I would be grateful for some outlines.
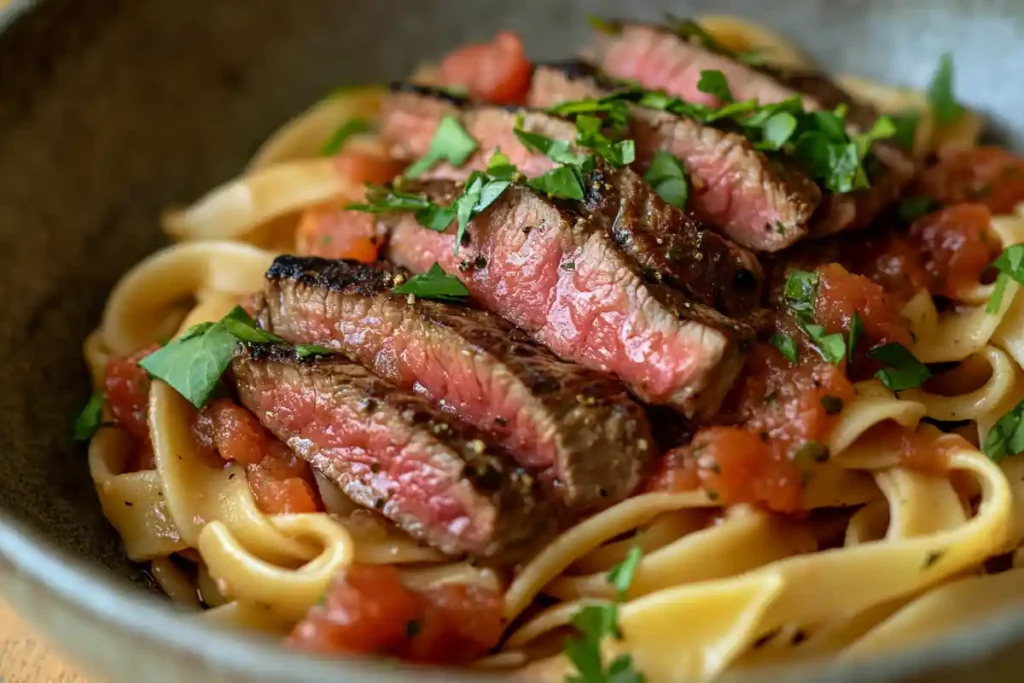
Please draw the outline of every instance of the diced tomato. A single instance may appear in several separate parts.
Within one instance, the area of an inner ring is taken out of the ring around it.
[[[985,204],[958,204],[927,215],[914,222],[910,229],[909,237],[925,257],[926,268],[935,282],[930,291],[956,300],[979,282],[984,271],[1001,250],[998,237],[990,230],[991,214]]]
[[[302,650],[320,653],[384,654],[415,662],[439,664],[465,664],[478,658],[496,645],[502,633],[500,596],[492,591],[473,585],[445,585],[420,593],[403,586],[398,570],[390,566],[353,565],[334,581],[321,604],[311,609],[304,620],[297,625],[288,639],[290,645]]]
[[[790,513],[800,510],[804,482],[814,462],[829,457],[824,445],[844,404],[854,397],[853,387],[840,368],[809,357],[802,364],[795,366],[786,361],[775,348],[759,343],[751,353],[745,378],[736,401],[735,410],[744,418],[741,426],[715,426],[700,430],[689,445],[668,453],[650,486],[656,490],[687,490],[702,487],[726,504],[744,502],[761,504],[772,510]]]
[[[403,163],[384,154],[383,147],[375,146],[364,146],[357,149],[345,149],[335,159],[335,165],[339,173],[353,184],[358,185],[367,183],[380,185],[386,183],[403,171]]]
[[[923,172],[917,184],[916,191],[948,205],[968,202],[984,204],[996,215],[1011,213],[1018,202],[1024,201],[1024,159],[1000,147],[990,147],[946,148],[940,152],[938,164]]]
[[[907,321],[902,316],[898,308],[893,305],[883,288],[866,277],[850,273],[838,264],[828,264],[818,269],[819,279],[815,313],[816,321],[823,325],[829,333],[840,332],[848,336],[851,328],[853,313],[857,313],[863,324],[863,343],[858,344],[858,359],[871,346],[881,343],[895,342],[908,346],[913,342]]]
[[[368,263],[376,262],[378,254],[378,241],[376,236],[375,219],[372,214],[345,210],[339,207],[320,206],[307,209],[300,222],[297,232],[297,249],[300,254],[317,256],[334,259],[347,259]]]
[[[105,371],[105,386],[107,397],[107,402],[115,420],[120,427],[135,437],[143,444],[148,445],[150,440],[147,419],[149,392],[151,383],[146,371],[138,366],[138,362],[160,348],[159,344],[154,344],[130,355],[112,357],[108,360]]]
[[[898,308],[923,289],[931,292],[934,286],[933,279],[926,266],[925,257],[920,246],[894,227],[885,227],[882,232],[870,235],[860,233],[844,238],[844,248],[848,248],[848,258],[843,261],[852,271],[863,275],[883,288],[889,297],[891,305]]]
[[[248,483],[259,508],[267,514],[315,512],[322,509],[309,466],[270,434],[249,411],[227,399],[219,398],[208,402],[199,413],[193,428],[198,444],[203,448],[217,452],[224,460],[237,462],[246,465]]]
[[[522,41],[513,33],[505,31],[498,34],[491,43],[469,45],[459,49],[448,55],[441,64],[442,78],[445,85],[466,87],[471,97],[496,104],[525,104],[531,73],[531,64],[526,57]]]

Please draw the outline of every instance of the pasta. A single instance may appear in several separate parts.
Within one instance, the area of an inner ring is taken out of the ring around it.
[[[140,454],[139,437],[109,395],[87,451],[91,475],[106,517],[121,536],[129,559],[150,564],[152,574],[172,599],[223,625],[286,636],[314,610],[339,576],[366,566],[395,571],[408,591],[421,592],[470,585],[500,596],[501,641],[473,666],[514,671],[531,680],[561,680],[581,673],[562,642],[578,637],[580,613],[613,603],[620,637],[604,637],[595,647],[605,662],[625,662],[652,681],[711,681],[725,674],[825,657],[855,660],[909,647],[1024,602],[1021,543],[1024,538],[1024,457],[1012,448],[994,458],[992,444],[1024,399],[1024,297],[1016,277],[982,278],[983,263],[963,287],[936,292],[918,286],[901,297],[900,321],[919,366],[933,365],[934,379],[894,390],[891,378],[860,377],[829,415],[829,426],[805,470],[796,508],[783,510],[769,499],[727,500],[708,486],[651,487],[569,526],[515,566],[455,559],[414,539],[380,514],[354,503],[325,472],[307,476],[301,489],[316,505],[316,510],[267,512],[253,479],[263,465],[213,456],[195,437],[201,414],[190,399],[156,376],[146,393],[141,429],[151,451]],[[298,226],[365,198],[364,182],[321,148],[334,132],[356,120],[379,118],[385,93],[375,87],[338,92],[288,123],[260,149],[243,173],[189,206],[163,215],[163,228],[176,243],[140,262],[114,287],[97,330],[85,342],[83,352],[96,392],[111,388],[111,366],[167,338],[187,339],[199,325],[217,323],[260,290],[274,256],[314,245]],[[924,93],[850,77],[838,80],[853,96],[885,113],[919,116],[911,147],[917,159],[976,147],[982,120],[973,112],[943,123]],[[729,17],[706,17],[699,23],[727,51],[759,50],[770,66],[801,70],[814,68],[800,49],[765,28]],[[984,224],[1004,250],[1024,243],[1024,205]],[[361,135],[342,154],[380,156],[390,153],[375,135]],[[855,365],[853,321],[842,346]],[[608,579],[626,565],[631,580],[623,587]],[[430,81],[443,80],[450,63],[430,68]],[[1009,568],[993,571],[988,560],[1004,555]],[[700,466],[700,446],[680,447]]]

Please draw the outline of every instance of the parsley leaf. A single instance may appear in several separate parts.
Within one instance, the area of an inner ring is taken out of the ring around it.
[[[527,181],[528,186],[549,196],[580,201],[584,199],[584,186],[583,179],[578,169],[567,165],[561,165],[542,175]]]
[[[846,351],[846,343],[841,333],[827,334],[824,326],[817,324],[804,324],[803,329],[813,341],[815,348],[823,359],[832,364],[837,364],[844,359]]]
[[[446,274],[439,264],[435,262],[426,273],[416,275],[399,285],[393,286],[392,291],[399,294],[411,294],[426,299],[454,302],[460,301],[469,295],[469,291],[461,281],[455,277]]]
[[[949,125],[955,122],[963,113],[963,108],[956,100],[953,92],[954,68],[951,54],[945,52],[940,59],[939,65],[927,90],[927,96],[938,123],[943,126]]]
[[[797,120],[793,115],[787,112],[779,112],[766,121],[762,130],[763,139],[756,145],[758,149],[773,151],[781,149],[791,138],[797,127]]]
[[[886,116],[880,116],[876,120],[871,129],[862,134],[857,134],[853,136],[854,143],[861,159],[865,158],[872,144],[877,141],[893,137],[897,133],[897,128],[892,119]]]
[[[889,115],[896,128],[893,138],[896,142],[907,151],[913,151],[915,142],[917,129],[920,121],[920,114],[912,110],[907,110],[897,114]]]
[[[644,179],[659,196],[668,203],[680,209],[685,209],[688,198],[689,183],[686,169],[682,161],[670,153],[663,150],[656,150]]]
[[[79,414],[74,421],[72,433],[72,438],[76,441],[82,442],[87,441],[94,435],[101,425],[102,417],[102,409],[105,398],[104,395],[98,392],[94,392]]]
[[[1010,456],[1024,452],[1024,410],[1024,401],[1021,401],[996,422],[986,436],[983,450],[990,459],[998,463]]]
[[[616,167],[623,167],[635,161],[635,146],[633,140],[625,140],[614,142],[602,132],[603,123],[600,118],[587,114],[577,116],[576,120],[577,132],[576,141],[578,145],[590,149]]]
[[[899,217],[907,222],[911,222],[938,209],[942,206],[938,201],[931,197],[924,195],[919,195],[906,198],[899,203],[898,212]]]
[[[800,314],[809,315],[814,311],[819,277],[816,272],[795,270],[788,274],[784,287],[784,297],[790,309]]]
[[[537,133],[528,132],[522,129],[522,117],[518,117],[513,132],[522,144],[529,150],[543,154],[557,163],[574,165],[582,162],[582,156],[571,152],[572,142],[565,140],[556,140]]]
[[[987,313],[998,313],[1008,279],[1012,278],[1019,283],[1024,284],[1024,244],[1015,244],[1008,247],[989,265],[1001,272],[997,278],[993,292],[986,308]]]
[[[795,340],[788,336],[780,333],[774,333],[768,341],[783,355],[783,357],[792,363],[797,363],[799,358],[797,346]]]
[[[711,95],[724,102],[733,102],[735,99],[729,87],[727,80],[722,72],[717,70],[704,70],[700,72],[700,77],[697,84],[697,89],[701,92]]]
[[[333,156],[339,153],[349,138],[358,134],[370,132],[375,128],[372,122],[363,118],[355,118],[342,123],[338,128],[324,144],[320,151],[321,156]]]
[[[588,24],[595,30],[608,35],[619,35],[622,31],[621,26],[617,23],[595,15],[588,15],[587,20]]]
[[[622,561],[610,570],[608,574],[608,582],[612,584],[616,589],[619,601],[624,600],[627,591],[633,579],[636,569],[639,564],[642,552],[639,546],[633,546]]]
[[[240,340],[255,343],[281,343],[285,341],[280,337],[257,327],[255,322],[241,306],[237,306],[220,320],[221,325],[236,338]]]
[[[858,311],[855,310],[851,318],[847,352],[852,362],[855,347],[863,334],[863,322]]]
[[[823,326],[815,322],[814,315],[819,277],[816,272],[797,270],[789,272],[784,286],[783,295],[788,307],[804,331],[812,341],[818,354],[829,363],[839,363],[846,357],[846,343],[841,333],[828,334]]]
[[[313,356],[326,355],[331,355],[338,352],[336,349],[325,346],[313,344],[297,344],[294,348],[297,356],[300,358],[305,358]]]
[[[444,117],[438,125],[426,154],[406,170],[405,177],[416,178],[440,163],[446,161],[455,167],[463,165],[478,148],[476,141],[470,136],[455,117],[449,115]]]
[[[236,344],[236,337],[222,324],[204,324],[202,331],[193,334],[191,330],[181,337],[142,359],[138,364],[152,376],[165,382],[196,407],[202,407],[215,389],[220,378],[231,362]]]
[[[513,180],[519,177],[519,171],[516,166],[512,164],[510,158],[499,150],[494,152],[488,162],[486,173],[493,178],[503,180]]]
[[[888,366],[878,371],[875,375],[888,390],[896,392],[912,388],[918,387],[931,377],[931,371],[914,356],[912,352],[902,345],[897,343],[889,343],[869,349],[867,356]]]
[[[433,203],[423,194],[404,192],[395,189],[372,185],[366,185],[367,199],[365,203],[348,204],[345,208],[349,210],[360,211],[376,214],[382,214],[396,212],[413,212],[418,223],[437,232],[444,232],[455,218],[455,211],[449,207],[439,206]]]
[[[464,185],[463,192],[454,202],[452,206],[458,221],[458,227],[455,242],[454,253],[458,254],[469,222],[473,217],[481,212],[493,203],[512,183],[507,180],[492,180],[485,174],[478,171],[474,171]]]

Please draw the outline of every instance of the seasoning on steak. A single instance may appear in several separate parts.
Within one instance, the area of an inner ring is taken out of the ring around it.
[[[752,335],[750,328],[690,300],[669,286],[645,281],[635,263],[623,254],[611,238],[611,225],[619,218],[606,206],[592,213],[577,203],[551,199],[524,187],[513,185],[470,223],[459,255],[454,255],[455,224],[442,234],[421,227],[412,214],[392,214],[381,217],[391,230],[387,253],[392,261],[421,273],[436,261],[449,273],[457,274],[479,303],[514,323],[563,358],[619,376],[646,402],[671,404],[689,415],[713,415],[743,363],[743,353]],[[461,188],[447,181],[403,184],[405,191],[422,192],[437,204],[449,204]],[[460,262],[474,266],[460,271]]]
[[[340,354],[301,359],[290,346],[243,345],[231,366],[240,400],[271,432],[341,488],[354,502],[377,510],[412,535],[451,555],[468,554],[481,557],[514,556],[553,528],[555,522],[550,506],[542,502],[536,482],[476,429],[462,423],[421,396],[397,388]]]
[[[670,283],[696,301],[713,307],[730,316],[739,317],[749,314],[760,302],[761,270],[754,255],[713,232],[708,232],[679,209],[664,202],[636,172],[624,168],[600,173],[588,185],[594,198],[622,202],[622,218],[611,226],[614,239],[643,269],[645,277]],[[442,93],[416,86],[393,92],[386,101],[382,127],[384,136],[394,140],[392,150],[412,160],[427,153],[435,129],[444,115],[457,116],[479,145],[479,149],[463,167],[443,165],[425,177],[464,181],[473,170],[484,170],[492,154],[500,149],[530,178],[552,169],[555,164],[545,156],[528,150],[520,144],[513,133],[518,114],[515,110],[485,105],[474,106],[461,103]],[[543,112],[523,110],[525,128],[555,139],[576,140],[576,127],[571,122]],[[773,225],[770,232],[775,236],[778,231]]]
[[[822,75],[750,66],[725,54],[709,50],[699,38],[682,36],[664,26],[624,22],[609,22],[615,30],[601,33],[594,45],[587,51],[588,58],[613,77],[636,81],[646,88],[660,89],[689,101],[713,106],[721,104],[715,97],[698,89],[701,72],[707,70],[722,71],[736,100],[754,99],[763,104],[776,103],[799,94],[807,110],[832,108],[841,103],[850,105],[849,120],[854,127],[868,129],[879,115],[870,106],[854,102],[849,95]],[[897,199],[901,190],[913,176],[914,164],[906,154],[891,142],[881,141],[871,147],[878,164],[869,170],[872,186],[866,191],[826,197],[811,223],[811,233],[818,235],[865,226],[881,211]]]
[[[540,481],[550,495],[561,500],[574,513],[592,511],[620,501],[636,490],[655,454],[645,415],[616,378],[562,360],[528,339],[527,335],[496,315],[457,304],[413,298],[390,291],[397,278],[409,276],[399,269],[369,266],[355,262],[281,256],[271,266],[257,315],[263,327],[293,343],[312,343],[336,347],[383,378],[405,390],[416,391],[485,432],[512,454],[523,468]]]
[[[794,164],[781,157],[770,158],[754,148],[748,139],[739,133],[666,112],[630,105],[630,136],[635,141],[638,169],[646,170],[655,152],[662,149],[679,158],[687,168],[692,186],[687,207],[701,220],[743,245],[761,251],[777,251],[794,243],[807,233],[807,224],[821,200],[821,191],[813,181]],[[562,102],[598,98],[615,90],[614,84],[584,62],[564,62],[537,66],[534,72],[528,101],[531,106],[548,108]]]

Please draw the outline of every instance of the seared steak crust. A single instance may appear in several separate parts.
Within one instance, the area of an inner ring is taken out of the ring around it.
[[[691,416],[713,414],[742,365],[743,353],[752,335],[751,329],[691,300],[668,286],[646,281],[634,261],[624,255],[610,237],[616,214],[602,209],[589,214],[581,204],[547,198],[522,186],[513,186],[469,224],[468,238],[457,257],[454,253],[455,225],[442,234],[422,228],[409,213],[382,217],[390,230],[388,254],[392,261],[421,273],[436,261],[449,273],[457,273],[477,301],[535,337],[558,355],[588,367],[617,374],[645,401],[673,405]],[[454,183],[436,181],[406,184],[404,190],[424,193],[438,204],[449,204],[461,189]]]
[[[243,344],[231,366],[240,400],[274,434],[361,505],[377,510],[414,536],[447,553],[490,557],[513,556],[554,528],[550,506],[543,504],[535,481],[481,434],[413,393],[401,391],[340,354],[309,359],[298,358],[291,347]]]
[[[404,389],[417,391],[490,435],[575,513],[590,511],[618,502],[635,491],[655,454],[645,416],[621,382],[610,376],[560,360],[505,320],[490,313],[460,305],[409,297],[391,292],[397,278],[407,278],[409,273],[383,264],[373,267],[354,262],[282,256],[269,269],[259,319],[264,327],[291,342],[314,343],[338,348],[383,378]]]

